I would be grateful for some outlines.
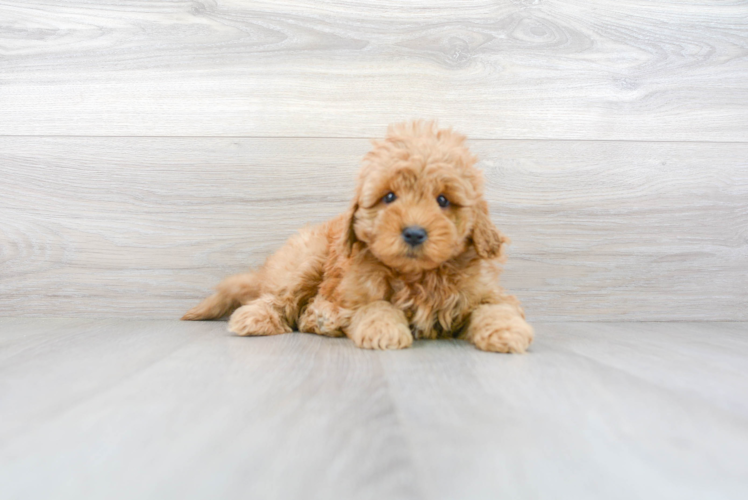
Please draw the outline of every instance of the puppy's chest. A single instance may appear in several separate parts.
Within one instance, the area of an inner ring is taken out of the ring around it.
[[[458,284],[445,280],[407,282],[395,279],[391,281],[392,295],[389,301],[404,312],[416,338],[423,338],[451,337],[461,329],[466,315],[466,301],[464,295],[460,292]]]

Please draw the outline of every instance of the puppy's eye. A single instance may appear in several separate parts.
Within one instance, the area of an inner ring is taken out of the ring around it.
[[[450,204],[449,200],[443,195],[439,195],[437,198],[437,203],[438,203],[440,207],[445,208],[449,206]]]
[[[387,204],[391,203],[397,199],[396,195],[392,192],[388,192],[382,199],[383,202]]]

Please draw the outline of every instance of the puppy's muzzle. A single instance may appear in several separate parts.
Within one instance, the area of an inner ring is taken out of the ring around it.
[[[404,240],[408,245],[412,247],[416,247],[422,244],[427,240],[428,236],[426,231],[423,227],[417,226],[410,226],[405,228],[402,232],[402,236]]]

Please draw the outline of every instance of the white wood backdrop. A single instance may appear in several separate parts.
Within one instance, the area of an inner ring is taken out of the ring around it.
[[[257,264],[299,226],[333,216],[346,206],[361,155],[390,122],[416,117],[435,118],[468,134],[487,174],[493,219],[514,240],[503,283],[524,301],[532,319],[597,320],[748,320],[748,2],[550,1],[337,0],[333,1],[104,1],[0,0],[0,315],[87,316],[174,318],[208,291],[220,277]]]

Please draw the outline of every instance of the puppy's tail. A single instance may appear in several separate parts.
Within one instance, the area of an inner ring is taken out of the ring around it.
[[[216,288],[216,292],[191,309],[182,316],[181,320],[208,320],[221,318],[231,313],[240,306],[253,300],[261,295],[261,277],[256,273],[247,273],[227,277]]]

